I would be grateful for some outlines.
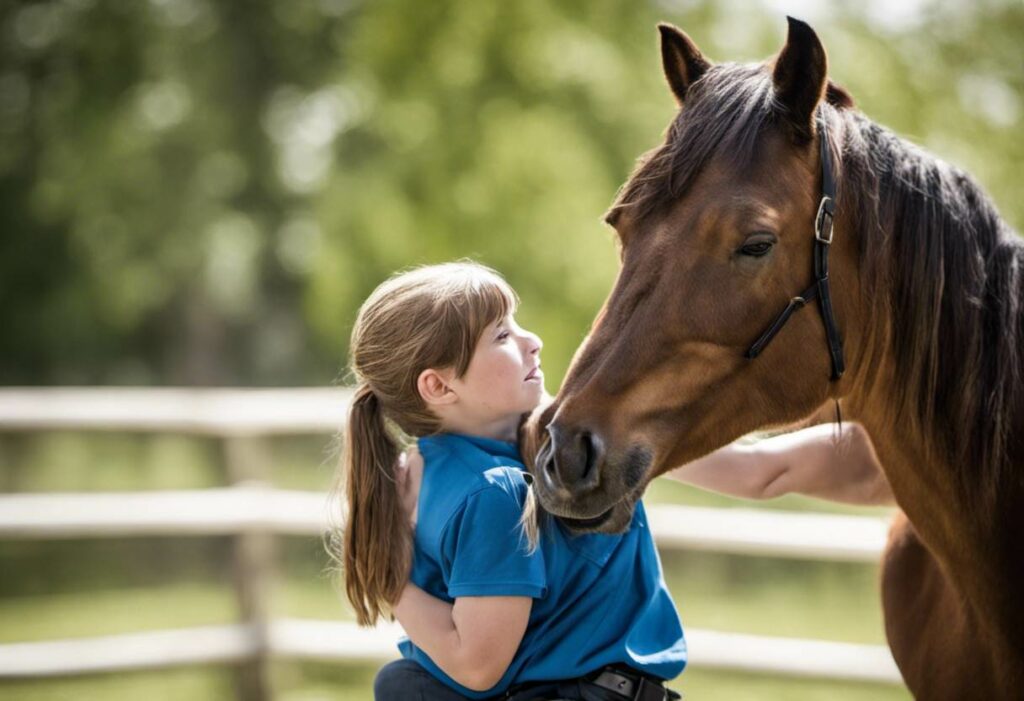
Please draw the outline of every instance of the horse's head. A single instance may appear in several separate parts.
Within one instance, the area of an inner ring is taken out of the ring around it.
[[[621,243],[621,268],[613,290],[576,355],[557,399],[532,422],[544,443],[532,468],[541,505],[576,529],[612,532],[627,527],[636,502],[652,477],[687,462],[760,427],[790,423],[806,416],[838,392],[819,312],[814,309],[797,314],[758,359],[747,359],[748,350],[790,301],[813,282],[814,223],[822,192],[817,113],[835,119],[834,110],[852,105],[846,93],[826,79],[826,53],[814,32],[804,23],[790,19],[787,43],[774,61],[753,65],[711,64],[685,34],[672,26],[660,26],[664,72],[681,108],[662,144],[642,161],[607,216]],[[832,251],[832,268],[845,281],[854,276],[854,246],[839,233]],[[844,299],[834,301],[840,328],[844,328]]]

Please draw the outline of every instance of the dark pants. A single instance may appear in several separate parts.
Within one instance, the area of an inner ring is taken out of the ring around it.
[[[390,662],[380,669],[374,680],[374,701],[465,701],[466,697],[455,691],[437,679],[415,661],[403,658]]]
[[[416,662],[408,659],[399,659],[386,664],[377,674],[374,683],[374,701],[465,701],[466,698],[437,679]],[[509,696],[503,695],[495,696],[493,700],[530,701],[545,699],[565,699],[571,701],[622,701],[623,696],[577,680],[538,685]]]

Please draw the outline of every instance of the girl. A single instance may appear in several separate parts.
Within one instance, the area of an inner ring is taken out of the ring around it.
[[[630,529],[624,534],[570,536],[554,521],[544,525],[536,549],[528,547],[520,525],[528,489],[515,441],[520,416],[534,409],[544,397],[539,338],[517,326],[513,316],[518,300],[506,282],[492,270],[469,262],[420,268],[394,277],[377,288],[360,310],[352,336],[352,367],[358,382],[350,412],[343,463],[348,511],[342,556],[346,592],[361,625],[372,625],[383,613],[392,612],[409,636],[399,644],[403,659],[387,665],[376,677],[376,699],[481,699],[513,692],[511,698],[670,699],[661,682],[679,675],[686,661],[686,647],[679,618],[664,582],[642,505],[638,507]],[[423,467],[414,506],[406,511],[396,475],[401,447],[396,429],[417,439]],[[415,509],[415,528],[408,522]]]
[[[536,551],[526,546],[520,523],[529,492],[514,438],[521,415],[534,409],[544,396],[539,339],[515,324],[516,295],[495,272],[473,263],[458,263],[422,268],[394,277],[376,290],[361,308],[352,337],[353,368],[359,383],[352,406],[344,460],[349,514],[342,556],[347,593],[361,624],[372,625],[385,611],[394,614],[409,636],[399,644],[403,659],[383,667],[375,683],[376,699],[546,698],[673,699],[661,682],[679,674],[687,659],[681,623],[667,591],[641,502],[626,534],[569,536],[555,520],[546,521]],[[730,446],[670,473],[677,479],[738,496],[765,498],[792,491],[863,503],[888,500],[888,490],[863,431],[847,431],[847,446],[838,452],[830,434],[816,427],[749,447]],[[405,470],[394,428],[419,439]]]

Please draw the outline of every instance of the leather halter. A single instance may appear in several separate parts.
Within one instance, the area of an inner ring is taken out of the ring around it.
[[[832,365],[831,381],[839,379],[845,370],[842,342],[834,318],[829,285],[828,253],[833,237],[833,228],[836,206],[835,179],[829,138],[825,121],[819,114],[817,121],[820,141],[820,156],[822,172],[822,194],[814,222],[814,282],[798,296],[792,298],[787,306],[747,351],[745,355],[750,359],[756,358],[778,333],[796,310],[817,299],[825,329],[827,343]]]

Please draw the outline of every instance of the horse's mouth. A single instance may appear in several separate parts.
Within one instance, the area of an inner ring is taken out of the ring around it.
[[[639,494],[631,494],[624,498],[614,503],[603,511],[593,516],[584,517],[564,515],[555,512],[547,511],[552,515],[566,528],[575,534],[593,533],[618,534],[628,530],[633,519],[633,515]],[[543,499],[541,503],[543,509]]]
[[[617,505],[613,505],[603,512],[594,517],[586,518],[577,518],[562,516],[558,517],[561,522],[573,531],[582,531],[595,530],[607,522],[612,516]]]

